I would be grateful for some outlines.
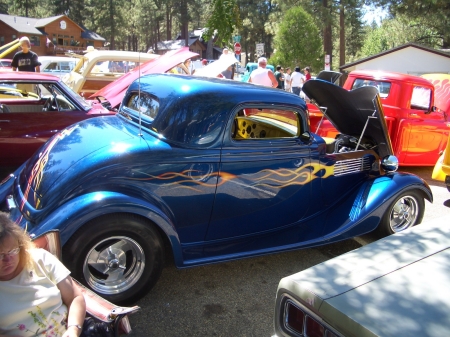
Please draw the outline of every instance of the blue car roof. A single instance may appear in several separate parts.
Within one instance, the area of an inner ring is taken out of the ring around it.
[[[211,78],[206,78],[172,74],[152,74],[143,76],[138,80],[134,81],[129,88],[127,92],[140,90],[153,95],[160,100],[160,104],[164,104],[164,100],[171,100],[185,98],[194,98],[214,97],[214,102],[225,100],[229,103],[239,104],[244,103],[264,104],[273,103],[298,106],[304,110],[306,109],[306,105],[303,99],[296,95],[278,89],[274,89],[242,82]],[[209,100],[208,104],[213,103]]]

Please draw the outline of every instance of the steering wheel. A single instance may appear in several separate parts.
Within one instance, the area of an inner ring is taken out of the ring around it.
[[[8,106],[4,105],[5,104],[0,104],[0,113],[10,113],[11,111]]]
[[[57,109],[54,105],[53,107],[53,97],[49,97],[46,101],[43,107],[43,111],[57,111]]]

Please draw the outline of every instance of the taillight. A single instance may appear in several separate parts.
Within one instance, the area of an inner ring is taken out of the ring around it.
[[[305,333],[306,336],[311,337],[324,337],[324,334],[325,328],[319,323],[311,317],[310,316],[306,316]]]
[[[295,304],[290,300],[285,301],[284,321],[285,329],[291,332],[295,333],[296,336],[309,337],[340,337],[333,332],[326,326],[318,321],[305,311],[301,309]]]
[[[304,322],[305,316],[303,312],[289,302],[287,305],[287,313],[286,322],[289,328],[300,334],[303,334],[304,328]]]

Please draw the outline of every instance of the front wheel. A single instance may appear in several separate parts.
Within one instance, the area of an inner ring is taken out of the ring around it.
[[[424,213],[425,206],[424,199],[418,191],[414,190],[410,190],[401,194],[392,202],[384,215],[378,228],[378,232],[383,236],[385,236],[400,232],[406,229],[414,226],[420,223],[422,220]]]
[[[156,283],[161,273],[164,263],[164,252],[160,235],[151,223],[132,215],[114,214],[92,220],[77,231],[64,247],[63,256],[65,264],[71,271],[73,277],[95,292],[114,303],[123,304],[129,304],[143,297]]]

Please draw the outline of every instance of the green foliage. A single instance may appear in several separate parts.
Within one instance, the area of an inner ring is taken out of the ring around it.
[[[311,15],[306,12],[302,7],[298,6],[290,9],[286,12],[280,24],[274,41],[274,45],[276,49],[274,56],[269,61],[274,64],[281,64],[293,67],[297,65],[302,67],[307,66],[311,67],[316,71],[323,67],[323,61],[322,40],[320,35],[320,31],[316,25],[314,20]]]
[[[229,45],[234,32],[239,30],[241,23],[239,11],[239,8],[235,0],[214,0],[214,2],[212,14],[208,20],[206,26],[207,31],[204,37],[206,41],[212,38],[217,31],[216,44],[223,46]]]
[[[436,29],[430,27],[427,18],[422,18],[411,20],[407,15],[397,15],[397,17],[393,19],[388,19],[383,21],[380,27],[370,28],[361,50],[360,56],[364,57],[379,53],[386,50],[411,42],[428,46],[434,48],[438,48],[442,41],[440,36]]]

